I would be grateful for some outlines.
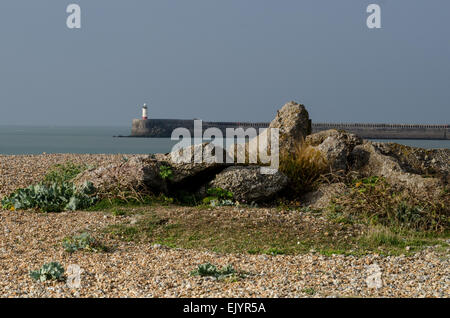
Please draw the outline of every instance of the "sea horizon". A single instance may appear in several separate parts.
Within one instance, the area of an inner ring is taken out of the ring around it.
[[[125,136],[131,134],[131,127],[122,126],[46,126],[4,125],[0,125],[0,155],[26,155],[68,153],[85,154],[136,154],[165,153],[169,152],[178,141],[167,138],[132,138],[123,137],[119,138],[113,137],[121,135]],[[445,148],[450,149],[450,140],[387,139],[371,139],[371,141],[388,142],[393,142],[409,146],[418,147],[428,149]]]

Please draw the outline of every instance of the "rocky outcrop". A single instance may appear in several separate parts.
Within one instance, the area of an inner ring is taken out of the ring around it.
[[[144,155],[140,156],[134,156],[119,164],[113,164],[103,167],[87,170],[80,174],[74,181],[75,185],[80,185],[87,181],[91,181],[99,193],[105,193],[121,191],[136,191],[146,189],[159,191],[163,191],[167,188],[165,182],[159,175],[161,163],[149,155]]]
[[[411,193],[422,196],[433,195],[438,195],[442,188],[442,181],[436,178],[425,178],[417,174],[410,173],[404,170],[395,157],[392,157],[384,154],[378,149],[379,144],[377,143],[367,142],[363,144],[355,147],[349,157],[349,163],[350,161],[352,170],[356,171],[362,176],[378,176],[385,177],[387,182],[400,188],[409,190]]]
[[[148,189],[157,193],[166,192],[173,194],[183,191],[206,195],[204,189],[208,187],[218,187],[232,192],[237,200],[249,202],[269,199],[281,191],[288,185],[289,181],[285,175],[278,171],[273,174],[263,174],[260,166],[267,163],[257,156],[256,151],[260,145],[271,160],[276,159],[273,155],[278,153],[269,144],[269,132],[279,129],[279,153],[289,155],[303,142],[319,151],[327,161],[336,180],[341,180],[348,172],[361,177],[377,176],[385,177],[388,182],[400,189],[406,189],[417,195],[429,196],[442,192],[442,185],[448,182],[450,162],[450,149],[428,150],[398,145],[394,143],[380,143],[365,141],[354,134],[332,129],[311,135],[311,125],[308,113],[303,105],[290,101],[280,109],[268,128],[257,137],[244,144],[244,147],[233,147],[226,151],[209,143],[195,145],[169,153],[144,156],[133,156],[121,163],[86,171],[76,178],[75,183],[80,184],[90,180],[99,191],[105,193],[119,189],[123,191],[130,190]],[[340,194],[346,189],[344,184],[337,183],[329,185],[321,185],[318,190],[306,195],[303,199],[311,207],[320,208],[328,205],[332,197]],[[238,155],[236,150],[232,156],[230,150],[238,148],[240,152],[245,151],[246,160],[242,163],[237,162]],[[170,171],[168,178],[162,171]],[[261,160],[248,161],[252,158]]]
[[[364,177],[377,176],[384,177],[386,181],[400,190],[408,190],[411,194],[424,198],[437,197],[442,193],[443,185],[448,182],[450,162],[450,149],[428,150],[400,145],[395,143],[385,143],[365,141],[353,134],[344,131],[328,130],[307,136],[305,142],[320,151],[327,160],[332,172],[352,172],[355,176]],[[329,185],[322,185],[319,189],[304,196],[304,203],[314,208],[322,208],[330,203],[330,198],[343,189],[343,184],[338,183]]]
[[[280,172],[271,175],[261,174],[260,167],[256,166],[250,167],[237,166],[233,167],[230,167],[216,175],[215,179],[208,184],[209,187],[216,188],[221,188],[232,192],[236,200],[248,202],[266,200],[272,198],[275,194],[279,192],[287,185],[288,181],[287,177]]]
[[[442,178],[447,183],[449,183],[450,173],[450,149],[425,149],[407,146],[395,143],[386,143],[374,142],[372,144],[379,153],[394,158],[398,163],[403,171],[417,174],[434,176]]]
[[[348,157],[356,145],[362,144],[362,139],[356,135],[343,131],[339,131],[332,129],[307,136],[305,142],[321,152],[324,157],[327,161],[330,167],[333,172],[345,172],[348,168]]]

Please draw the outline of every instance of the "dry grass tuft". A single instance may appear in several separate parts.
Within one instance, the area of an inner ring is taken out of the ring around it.
[[[304,141],[295,147],[291,152],[282,152],[280,155],[280,171],[284,173],[289,178],[288,195],[291,196],[297,197],[316,188],[322,176],[328,172],[328,163],[319,150],[307,145]]]

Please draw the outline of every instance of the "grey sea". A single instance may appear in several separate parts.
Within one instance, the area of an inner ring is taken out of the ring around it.
[[[116,138],[112,136],[130,135],[130,127],[43,127],[21,126],[0,126],[0,154],[6,155],[54,153],[79,153],[102,154],[133,154],[168,153],[177,142],[168,138]],[[391,141],[411,146],[420,147],[429,149],[434,148],[450,148],[450,140],[390,140]],[[376,140],[383,142],[388,142],[389,140]]]

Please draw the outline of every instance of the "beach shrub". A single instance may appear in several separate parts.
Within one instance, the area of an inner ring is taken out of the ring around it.
[[[280,153],[280,163],[279,170],[287,176],[289,180],[289,183],[287,187],[287,195],[291,197],[297,197],[303,194],[311,191],[315,189],[321,176],[328,171],[328,165],[327,161],[323,156],[320,151],[308,145],[304,141],[294,147],[292,151]]]
[[[63,239],[62,244],[65,251],[71,253],[81,250],[93,252],[105,251],[105,247],[102,245],[94,238],[88,233],[85,232],[71,237],[67,237]]]
[[[50,280],[56,280],[60,281],[64,280],[64,269],[60,263],[56,262],[53,262],[45,264],[38,270],[29,272],[32,279],[42,282]]]
[[[19,189],[10,195],[2,199],[1,203],[3,208],[6,209],[25,210],[34,208],[44,212],[57,212],[84,209],[89,207],[95,203],[97,198],[94,196],[95,190],[93,184],[89,182],[85,182],[82,186],[78,187],[71,183],[63,182],[64,183],[39,184],[30,186],[24,189]]]
[[[58,164],[53,167],[45,176],[43,182],[45,184],[60,183],[69,182],[79,174],[90,167],[86,165],[75,164],[71,162],[68,162],[64,164]]]
[[[349,192],[334,199],[329,208],[330,212],[339,214],[341,218],[346,219],[353,216],[368,220],[369,223],[401,228],[405,228],[414,230],[435,231],[441,232],[449,228],[450,209],[449,211],[450,201],[449,196],[444,194],[439,198],[421,199],[404,190],[399,190],[390,185],[384,178],[374,176],[372,177],[354,180],[350,186]]]

